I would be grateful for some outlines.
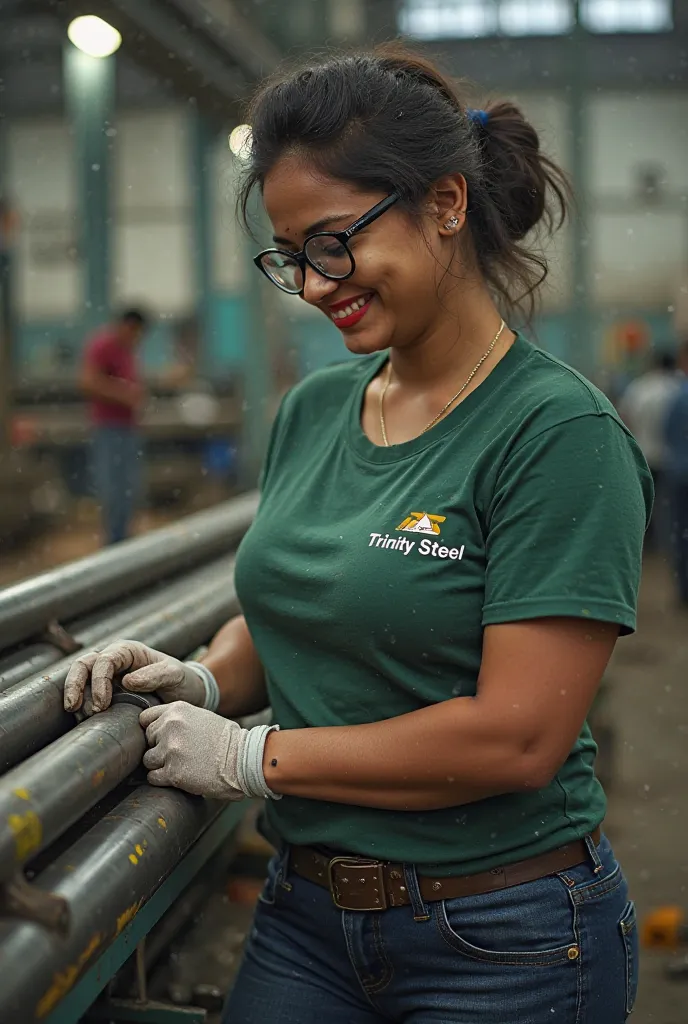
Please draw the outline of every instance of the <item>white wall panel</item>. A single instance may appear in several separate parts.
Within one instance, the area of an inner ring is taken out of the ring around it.
[[[593,97],[590,104],[590,123],[589,172],[595,194],[633,195],[635,188],[635,169],[642,164],[658,164],[664,168],[666,188],[669,193],[677,193],[688,188],[688,93],[658,92],[644,94],[608,93]]]
[[[239,226],[235,214],[237,172],[232,154],[229,150],[226,133],[221,133],[213,152],[209,171],[210,183],[211,225],[213,245],[212,272],[212,283],[215,288],[226,293],[238,293],[247,287],[247,275],[252,272],[259,273],[250,262],[250,254],[255,247],[256,252],[270,244],[269,240],[261,238],[253,247]]]
[[[566,170],[570,163],[570,153],[567,118],[567,107],[564,99],[558,96],[541,93],[523,93],[514,98],[538,133],[542,150]],[[543,311],[552,312],[568,308],[570,303],[572,283],[571,234],[568,222],[549,239],[541,230],[531,241],[533,248],[543,254],[548,264],[549,272],[541,293]]]
[[[685,93],[654,92],[641,94],[605,94],[591,98],[589,130],[589,168],[591,208],[588,213],[594,281],[593,295],[597,304],[622,303],[633,305],[669,305],[674,299],[677,279],[688,263],[688,98]],[[659,171],[660,196],[645,198],[640,187],[640,170],[648,165]]]
[[[76,183],[73,141],[66,121],[54,117],[16,121],[9,124],[6,132],[8,189],[11,202],[16,206],[21,220],[16,250],[16,299],[18,315],[23,320],[46,320],[73,316],[77,313],[82,300],[82,281],[81,268],[76,256]]]
[[[115,207],[113,230],[113,270],[112,299],[116,306],[134,302],[145,304],[161,316],[184,316],[191,311],[196,301],[196,280],[193,262],[193,213],[192,209],[190,139],[187,111],[183,108],[165,108],[159,110],[121,113],[117,118],[113,175],[113,191]]]
[[[120,223],[115,231],[113,292],[115,302],[120,305],[141,303],[158,315],[173,316],[188,314],[195,302],[192,226],[187,219],[180,220],[171,218],[164,223]]]
[[[594,271],[593,299],[599,304],[620,303],[636,306],[670,304],[674,301],[678,277],[682,268],[688,266],[688,234],[685,220],[670,212],[598,213],[590,222],[591,242],[591,255]]]
[[[190,172],[188,120],[186,110],[175,108],[152,111],[120,113],[116,121],[114,192],[116,205],[119,210],[142,211],[148,208],[152,210],[186,208],[189,204]]]

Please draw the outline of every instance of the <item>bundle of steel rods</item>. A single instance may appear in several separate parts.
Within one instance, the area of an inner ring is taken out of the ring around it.
[[[81,723],[63,710],[63,689],[67,671],[79,649],[99,648],[120,637],[137,640],[181,658],[188,657],[238,611],[233,582],[233,552],[255,513],[256,495],[248,495],[0,592],[0,867],[0,1021],[45,1021],[89,966],[97,960],[221,812],[218,807],[175,791],[152,790],[143,784],[113,807],[114,790],[139,768],[146,742],[138,721],[139,708],[124,701]],[[24,872],[38,865],[38,875],[28,883]]]

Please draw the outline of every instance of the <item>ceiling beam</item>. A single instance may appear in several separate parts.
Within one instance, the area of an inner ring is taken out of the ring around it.
[[[272,72],[280,62],[282,55],[279,50],[267,37],[256,24],[239,12],[231,0],[167,0],[168,5],[176,7],[193,27],[210,35],[223,46],[249,79],[258,80]]]
[[[122,36],[122,51],[139,64],[153,72],[185,99],[194,99],[199,107],[226,120],[234,118],[251,90],[262,74],[273,68],[280,55],[263,35],[234,10],[229,0],[222,0],[228,17],[222,24],[210,9],[204,16],[200,0],[64,0],[59,6],[65,19],[86,13],[97,14],[118,29]]]
[[[487,90],[566,90],[570,85],[570,69],[573,63],[580,81],[589,89],[645,90],[649,88],[680,88],[688,84],[688,34],[674,33],[652,35],[631,34],[611,36],[584,34],[575,40],[572,36],[512,38],[500,37],[465,40],[448,40],[419,44],[418,47],[441,57],[444,65],[457,77],[466,78]]]

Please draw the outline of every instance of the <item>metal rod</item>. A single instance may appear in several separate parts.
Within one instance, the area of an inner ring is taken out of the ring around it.
[[[0,989],[0,1021],[30,1023],[44,1020],[68,993],[84,970],[111,945],[138,913],[147,914],[141,908],[219,812],[220,805],[189,797],[179,791],[142,786],[93,826],[39,876],[34,885],[67,899],[71,911],[71,930],[66,941],[31,923],[18,924],[0,923],[0,960],[3,980]],[[105,973],[100,988],[108,981]]]
[[[140,708],[125,703],[112,706],[106,711],[83,722],[73,730],[15,768],[0,779],[0,882],[10,879],[19,867],[53,842],[119,783],[139,766],[146,746],[144,734],[138,723]]]
[[[0,591],[0,636],[3,647],[9,647],[40,633],[58,610],[62,621],[66,621],[166,577],[231,549],[248,529],[257,507],[257,496],[251,493],[188,517],[171,526],[108,548],[100,552]]]
[[[70,631],[80,643],[82,648],[87,650],[99,645],[103,637],[117,634],[124,635],[133,621],[156,612],[165,610],[170,604],[188,591],[188,577],[182,576],[155,584],[150,590],[124,598],[111,607],[101,608],[94,614],[75,620],[69,627]],[[75,655],[70,655],[67,659],[53,646],[36,644],[8,655],[0,661],[0,693],[28,679],[52,665],[54,670],[58,661],[69,664]]]
[[[21,650],[14,651],[0,660],[0,692],[5,690],[17,684],[29,676],[42,671],[57,661],[60,655],[56,648],[46,643],[37,643]]]
[[[184,582],[184,592],[176,599],[164,603],[161,608],[99,639],[99,645],[109,643],[126,633],[128,639],[134,639],[178,657],[185,657],[210,638],[238,609],[233,582],[233,558],[229,557],[189,575]],[[33,754],[74,726],[74,717],[63,710],[63,691],[65,678],[73,657],[61,659],[48,674],[35,676],[0,694],[0,772],[4,771]]]

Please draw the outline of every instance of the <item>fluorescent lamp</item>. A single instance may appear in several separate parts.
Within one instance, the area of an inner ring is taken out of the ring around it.
[[[93,15],[76,17],[69,25],[67,30],[68,38],[80,50],[92,57],[103,58],[111,55],[121,46],[122,38],[118,30],[102,19]]]

